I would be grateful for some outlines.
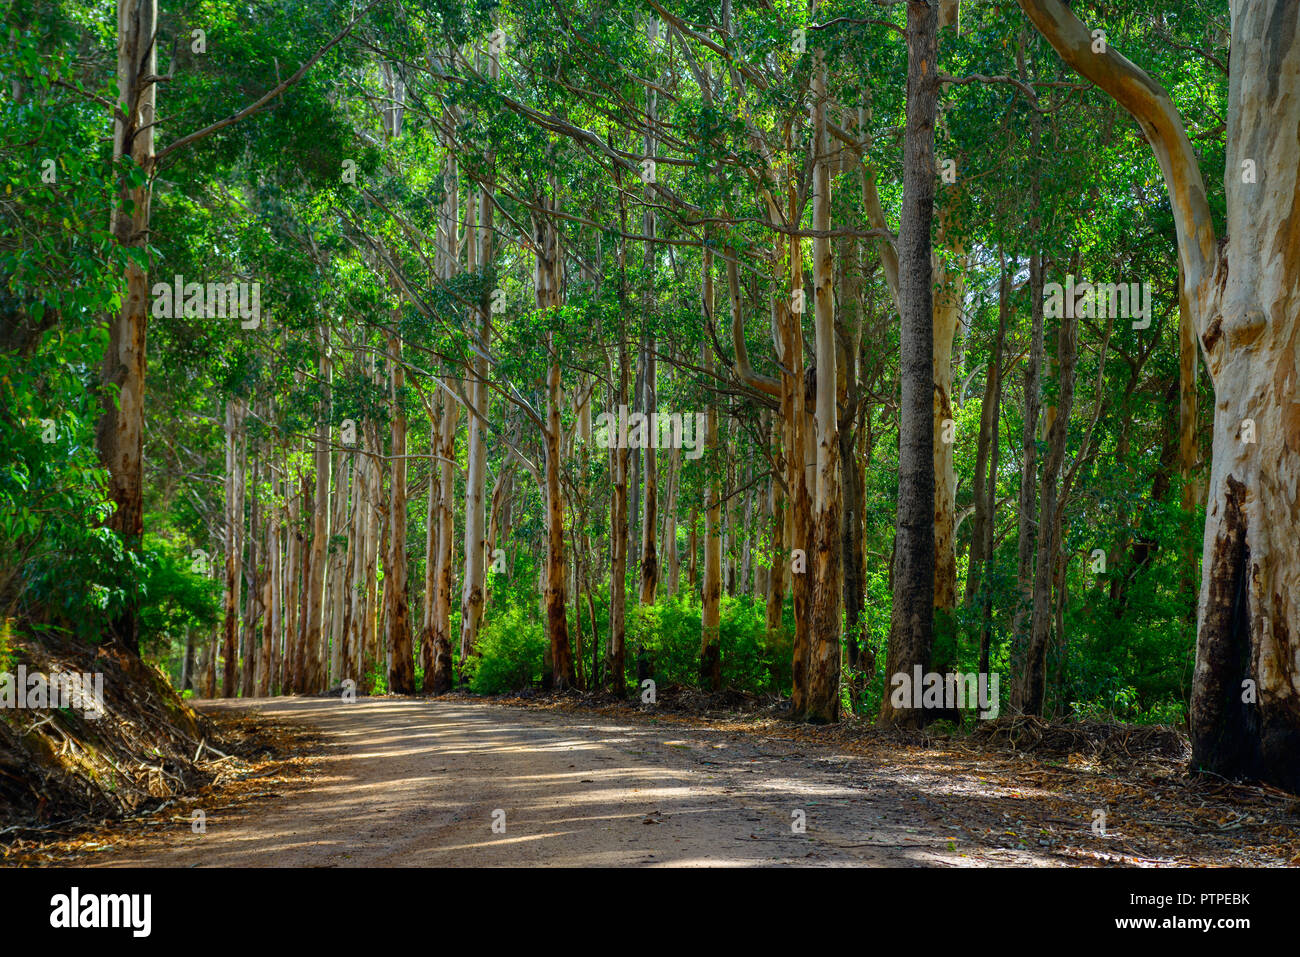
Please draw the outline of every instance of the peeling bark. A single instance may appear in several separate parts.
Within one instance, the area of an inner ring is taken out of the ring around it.
[[[813,239],[815,352],[816,358],[816,508],[813,607],[813,623],[809,653],[808,694],[803,715],[812,723],[838,722],[840,709],[839,685],[841,656],[841,607],[842,593],[840,444],[837,402],[838,381],[833,286],[834,266],[830,239],[823,235]],[[812,89],[815,168],[813,225],[815,230],[829,230],[831,197],[828,139],[826,128],[827,70],[822,49],[815,54]]]
[[[1300,519],[1300,411],[1293,399],[1300,367],[1300,295],[1293,278],[1300,273],[1300,168],[1296,163],[1293,131],[1300,125],[1300,8],[1288,0],[1232,0],[1232,39],[1226,151],[1227,242],[1217,243],[1199,166],[1182,121],[1164,89],[1110,46],[1104,55],[1090,54],[1089,29],[1059,0],[1019,0],[1030,20],[1070,65],[1109,94],[1137,118],[1164,174],[1175,220],[1183,284],[1215,391],[1216,406],[1198,614],[1197,651],[1190,714],[1194,766],[1225,776],[1251,775],[1300,793],[1300,666],[1293,623],[1300,618],[1300,539],[1293,532]],[[1258,181],[1247,183],[1238,173],[1247,159],[1255,163]],[[1250,702],[1246,681],[1253,681],[1257,700]],[[1247,441],[1246,420],[1254,427],[1255,441]]]

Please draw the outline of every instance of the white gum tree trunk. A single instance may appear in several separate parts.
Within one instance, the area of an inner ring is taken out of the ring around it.
[[[1123,105],[1138,121],[1162,169],[1175,218],[1184,291],[1215,392],[1214,426],[1198,612],[1198,630],[1190,718],[1194,766],[1226,776],[1254,776],[1296,792],[1300,787],[1300,557],[1300,502],[1300,402],[1296,402],[1300,355],[1300,167],[1294,136],[1300,125],[1300,10],[1293,0],[1233,0],[1226,160],[1227,238],[1217,240],[1196,156],[1180,116],[1163,88],[1111,46],[1095,53],[1091,30],[1061,0],[1019,0],[1023,11],[1068,64]]]

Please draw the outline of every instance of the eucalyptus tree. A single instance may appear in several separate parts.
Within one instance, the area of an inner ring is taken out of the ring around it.
[[[1227,121],[1227,240],[1219,242],[1198,160],[1184,122],[1164,88],[1058,0],[1020,0],[1023,11],[1068,64],[1123,105],[1140,123],[1165,176],[1177,233],[1183,291],[1215,389],[1216,407],[1198,619],[1197,659],[1191,710],[1194,764],[1219,774],[1253,774],[1295,790],[1300,784],[1294,753],[1300,737],[1300,693],[1291,679],[1296,652],[1294,597],[1300,593],[1300,567],[1289,544],[1276,540],[1281,516],[1294,516],[1299,443],[1291,401],[1296,375],[1293,345],[1298,306],[1290,277],[1299,268],[1300,246],[1291,234],[1300,165],[1284,131],[1296,125],[1300,23],[1292,6],[1279,0],[1231,3],[1232,53]]]
[[[114,163],[121,168],[111,229],[119,245],[131,253],[126,270],[126,291],[120,312],[107,321],[109,339],[104,360],[101,395],[104,409],[97,431],[97,445],[110,477],[110,493],[115,506],[109,525],[130,550],[139,551],[143,534],[143,469],[146,339],[151,297],[147,261],[142,254],[149,240],[153,182],[159,170],[199,142],[280,102],[283,93],[301,80],[315,64],[349,35],[357,23],[381,0],[374,0],[340,31],[301,60],[301,65],[286,78],[267,84],[265,93],[218,120],[201,119],[199,128],[179,133],[158,151],[154,141],[160,121],[157,110],[159,48],[164,40],[175,40],[166,79],[184,81],[195,61],[180,53],[182,32],[159,18],[157,0],[117,0],[117,89],[120,100],[111,106],[114,125]],[[110,630],[127,649],[138,650],[137,595],[109,624]],[[222,37],[215,28],[194,27],[189,48],[193,55],[206,54],[209,38],[215,45]],[[282,50],[287,40],[292,48],[307,45],[301,32],[276,35]],[[259,76],[279,72],[269,57],[258,72]],[[205,94],[210,109],[213,100],[210,89]]]

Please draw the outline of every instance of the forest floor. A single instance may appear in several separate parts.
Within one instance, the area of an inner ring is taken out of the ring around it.
[[[827,729],[796,725],[764,713],[672,711],[563,696],[488,700],[459,694],[441,698],[289,698],[196,702],[222,728],[275,741],[229,780],[145,817],[29,849],[7,863],[69,863],[85,866],[719,866],[1300,866],[1300,801],[1270,789],[1187,775],[1184,761],[1133,728],[1108,736],[1054,732],[1053,726],[1004,724],[995,735],[904,738],[853,720]],[[205,812],[203,834],[192,827],[195,810]]]

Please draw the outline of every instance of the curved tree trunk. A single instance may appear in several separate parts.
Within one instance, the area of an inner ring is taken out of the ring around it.
[[[1300,792],[1300,669],[1296,623],[1300,618],[1300,543],[1293,530],[1300,521],[1300,413],[1294,400],[1299,374],[1300,298],[1293,277],[1300,274],[1300,241],[1293,226],[1300,216],[1300,166],[1296,159],[1293,131],[1300,126],[1300,17],[1292,0],[1233,0],[1226,176],[1228,242],[1219,248],[1196,156],[1179,115],[1163,88],[1112,48],[1092,55],[1090,30],[1059,0],[1019,0],[1031,21],[1068,63],[1136,116],[1164,174],[1175,219],[1184,286],[1215,390],[1216,404],[1198,616],[1197,652],[1190,713],[1194,766],[1227,776],[1252,775]]]

